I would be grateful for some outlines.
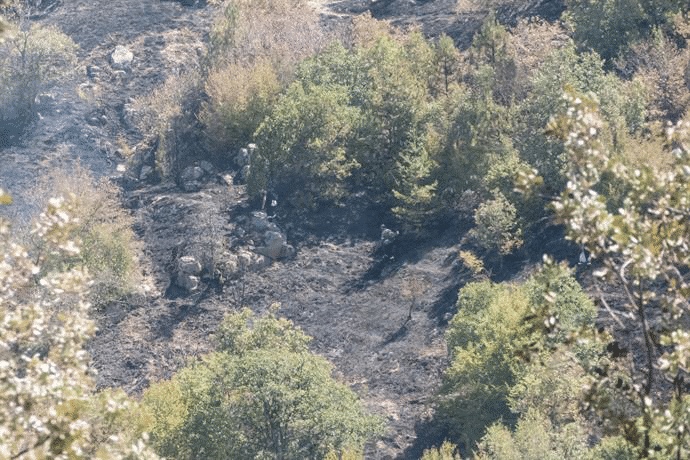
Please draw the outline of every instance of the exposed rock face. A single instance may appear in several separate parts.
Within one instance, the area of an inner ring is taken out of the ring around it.
[[[133,60],[134,56],[130,49],[122,45],[118,45],[110,56],[111,67],[116,70],[128,70]]]
[[[153,176],[155,172],[155,171],[154,167],[148,165],[144,165],[141,167],[141,171],[139,175],[139,180],[144,181],[150,181]]]

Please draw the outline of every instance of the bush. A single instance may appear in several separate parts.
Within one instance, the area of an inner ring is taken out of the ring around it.
[[[94,276],[88,299],[97,307],[101,307],[110,302],[138,290],[141,285],[141,270],[139,266],[140,247],[132,230],[133,220],[122,208],[118,198],[119,190],[106,179],[95,181],[86,170],[79,167],[70,176],[62,172],[57,172],[43,184],[42,189],[37,190],[36,195],[45,197],[52,193],[71,197],[75,225],[70,228],[69,237],[80,242],[81,248],[80,253],[67,259],[48,255],[46,265],[59,269],[69,268],[75,265],[84,265]],[[36,252],[45,253],[45,249],[38,239]]]
[[[507,423],[515,419],[509,408],[507,399],[509,388],[515,384],[520,364],[513,356],[514,347],[529,339],[520,321],[529,309],[528,301],[515,286],[495,285],[488,281],[470,284],[460,290],[457,303],[458,312],[449,323],[446,338],[451,359],[451,363],[444,376],[439,414],[449,425],[451,438],[469,451],[483,435],[485,428],[501,418]]]
[[[173,458],[236,459],[277,458],[291,460],[331,458],[335,452],[344,451],[353,454],[367,438],[381,431],[381,423],[377,418],[367,415],[352,390],[330,378],[331,366],[326,360],[309,353],[307,346],[308,338],[288,321],[276,318],[273,314],[253,319],[249,310],[227,315],[218,332],[218,350],[197,363],[182,370],[170,381],[153,384],[144,394],[144,405],[149,418],[154,441],[160,453]]]
[[[514,205],[508,201],[500,191],[494,189],[494,197],[480,205],[475,212],[475,227],[469,232],[468,236],[477,241],[480,246],[490,251],[495,251],[501,256],[508,254],[522,245],[522,232],[517,219],[517,213]]]
[[[421,459],[422,460],[462,460],[461,456],[454,453],[457,447],[449,442],[444,442],[440,448],[435,449],[431,449],[425,450]]]
[[[349,144],[355,128],[361,123],[359,110],[349,104],[350,98],[347,87],[339,85],[309,85],[295,82],[256,131],[258,151],[252,161],[248,192],[256,196],[263,190],[277,190],[298,208],[313,208],[319,199],[332,200],[341,197],[343,193],[344,180],[356,165],[347,155]]]
[[[642,165],[638,168],[629,168],[609,152],[599,137],[602,123],[596,101],[580,94],[565,93],[569,107],[551,123],[550,128],[564,142],[571,165],[568,172],[568,188],[553,205],[559,220],[566,225],[567,237],[588,247],[602,264],[594,273],[597,280],[617,281],[624,293],[623,311],[613,317],[622,328],[634,334],[627,340],[641,345],[640,355],[645,359],[628,358],[625,376],[616,378],[608,372],[594,375],[588,393],[588,402],[637,453],[636,458],[683,458],[690,448],[687,428],[690,397],[684,384],[690,348],[685,307],[688,295],[686,275],[689,252],[687,241],[689,233],[686,204],[690,198],[687,182],[690,159],[688,144],[690,137],[690,123],[682,122],[666,128],[667,141],[673,163],[660,170],[654,165]],[[602,178],[611,176],[624,185],[623,207],[611,210],[597,190]],[[621,407],[631,406],[633,410],[622,412]],[[544,321],[543,317],[536,315],[535,321]],[[592,340],[602,340],[595,335]]]
[[[573,331],[592,324],[594,307],[564,266],[547,266],[523,285],[497,285],[487,281],[468,284],[459,291],[456,314],[450,322],[446,334],[451,363],[445,374],[440,394],[439,416],[448,424],[452,438],[468,451],[483,437],[485,428],[500,420],[510,426],[527,407],[535,407],[545,414],[550,414],[549,401],[558,407],[550,423],[562,424],[563,420],[557,417],[562,413],[565,418],[576,417],[581,386],[577,382],[584,382],[584,370],[569,351],[562,354],[552,352],[558,345],[566,342],[566,335],[543,337],[541,328],[535,328],[531,320],[535,311],[541,311],[546,298],[553,300],[552,313],[562,319],[564,331]],[[538,349],[539,359],[530,365],[524,358],[524,349]],[[559,401],[549,399],[558,395],[562,397]]]
[[[222,11],[215,20],[211,31],[209,52],[204,67],[208,75],[205,82],[205,88],[208,98],[202,106],[200,117],[205,126],[205,133],[211,149],[219,159],[227,161],[229,154],[234,155],[238,149],[253,141],[253,135],[263,119],[269,113],[279,94],[287,88],[293,79],[298,63],[321,49],[327,41],[318,22],[318,16],[307,2],[300,0],[268,1],[260,0],[234,0],[223,2]]]
[[[201,88],[201,75],[198,69],[192,69],[167,78],[163,84],[148,95],[136,98],[132,103],[132,109],[136,112],[135,119],[140,132],[150,138],[160,139],[156,153],[156,163],[163,175],[170,175],[175,173],[189,161],[195,152],[187,146],[185,140],[193,136],[193,132],[198,128],[196,124]]]
[[[267,188],[281,188],[297,207],[311,207],[320,199],[330,202],[337,201],[348,185],[369,191],[372,198],[391,207],[399,205],[400,214],[424,215],[433,186],[433,159],[436,142],[429,124],[430,110],[427,100],[432,82],[428,68],[435,62],[433,48],[417,33],[398,40],[384,33],[368,46],[348,50],[338,43],[334,43],[321,53],[303,62],[300,66],[296,80],[279,100],[255,134],[258,149],[256,158],[252,160],[249,188],[250,194],[257,194]]]
[[[626,82],[605,71],[600,57],[592,52],[577,53],[575,47],[571,44],[549,54],[531,79],[532,93],[521,105],[519,123],[514,144],[519,151],[522,159],[540,172],[544,180],[544,186],[553,196],[565,186],[565,174],[567,163],[563,147],[559,142],[545,134],[545,129],[552,114],[561,111],[566,103],[562,96],[564,87],[573,88],[584,93],[595,93],[599,99],[608,125],[604,133],[604,140],[619,150],[629,134],[638,131],[643,125],[646,114],[646,95],[643,87],[639,81]]]
[[[209,100],[203,105],[200,117],[205,129],[205,133],[213,144],[214,150],[224,150],[234,153],[240,148],[253,141],[253,136],[260,124],[272,109],[282,88],[272,64],[266,60],[258,60],[248,64],[239,64],[231,63],[213,68],[209,74],[205,83],[205,91]]]
[[[650,119],[676,122],[684,116],[690,104],[690,91],[688,85],[690,62],[690,51],[686,48],[680,48],[657,27],[648,38],[632,45],[624,57],[617,63],[625,73],[632,74],[644,83],[650,100],[648,114]]]
[[[584,430],[578,424],[574,423],[559,427],[554,427],[546,416],[535,410],[530,409],[519,419],[514,433],[502,425],[498,424],[489,428],[479,447],[479,452],[475,458],[479,460],[577,460],[581,459],[587,450]]]
[[[61,76],[65,75],[74,68],[76,57],[75,51],[77,47],[71,39],[56,28],[34,24],[30,25],[13,25],[13,32],[4,38],[0,45],[0,122],[6,123],[11,122],[25,123],[33,114],[36,98],[40,92],[49,90]]]

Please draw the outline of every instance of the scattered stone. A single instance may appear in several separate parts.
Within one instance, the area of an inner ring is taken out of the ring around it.
[[[153,173],[154,174],[155,170],[153,167],[148,165],[144,165],[143,167],[142,165],[141,171],[139,176],[139,180],[143,181],[147,181],[152,178]]]
[[[241,169],[238,175],[238,179],[240,183],[246,183],[250,173],[250,165],[246,165],[241,168]]]
[[[284,258],[294,254],[294,248],[287,244],[285,236],[282,233],[274,231],[267,231],[264,236],[264,240],[265,246],[257,248],[257,252],[273,260]]]
[[[91,80],[96,81],[100,81],[102,73],[102,69],[98,66],[94,65],[88,65],[86,69],[87,75]]]
[[[125,71],[128,70],[132,61],[134,56],[132,52],[126,47],[121,45],[118,45],[110,56],[110,62],[113,69]]]
[[[202,186],[202,182],[206,175],[205,171],[201,167],[197,166],[187,166],[182,172],[179,177],[180,187],[186,192],[195,192],[200,190]]]
[[[202,268],[201,264],[194,256],[181,256],[177,262],[177,269],[176,284],[182,288],[186,289],[188,291],[193,291],[199,288],[199,278]]]
[[[213,175],[215,172],[215,168],[212,163],[209,162],[209,161],[203,160],[199,162],[199,167],[204,171],[206,175]]]
[[[104,126],[107,122],[107,117],[100,110],[96,110],[89,113],[85,116],[85,120],[89,125],[94,126]]]
[[[261,234],[267,231],[279,231],[278,227],[273,223],[269,221],[266,213],[262,211],[256,211],[252,213],[250,222],[251,230]]]
[[[220,176],[221,184],[221,185],[232,186],[234,180],[232,175],[228,174],[224,174]]]

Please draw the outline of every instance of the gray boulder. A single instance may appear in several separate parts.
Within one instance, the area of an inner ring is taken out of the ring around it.
[[[143,165],[140,172],[139,176],[139,180],[143,181],[147,181],[153,178],[154,172],[155,174],[155,169],[151,166],[147,165]]]
[[[195,192],[200,190],[204,179],[206,175],[206,173],[201,167],[197,166],[187,166],[182,172],[179,177],[179,183],[181,188],[186,192]]]
[[[278,226],[273,223],[269,221],[266,212],[262,211],[256,211],[252,213],[250,223],[251,231],[259,233],[264,233],[268,231],[279,232]]]
[[[202,269],[201,263],[193,256],[183,256],[178,259],[177,264],[176,284],[182,288],[191,291],[198,289],[199,283],[199,279]]]
[[[264,236],[264,240],[265,246],[257,248],[256,252],[274,260],[294,255],[294,249],[292,246],[288,245],[285,237],[282,233],[275,231],[267,231]]]
[[[129,69],[130,65],[133,60],[134,55],[126,46],[118,45],[110,56],[111,67],[116,70],[125,70]]]
[[[243,167],[250,164],[250,156],[249,152],[247,148],[241,148],[235,158],[235,162],[236,162],[238,166]]]

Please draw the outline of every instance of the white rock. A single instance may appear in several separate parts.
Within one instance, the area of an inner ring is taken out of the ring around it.
[[[132,62],[134,55],[126,46],[118,45],[110,56],[111,65],[114,69],[121,70],[126,70]]]
[[[183,274],[197,275],[201,273],[202,268],[201,264],[195,257],[191,256],[181,256],[178,261],[178,273]]]
[[[275,260],[287,255],[286,241],[285,237],[282,233],[274,231],[267,231],[264,236],[265,246],[256,249],[258,253]]]
[[[142,166],[139,179],[143,181],[145,181],[151,176],[154,171],[154,168],[150,166],[146,165]]]
[[[199,277],[192,275],[184,275],[180,274],[177,278],[177,285],[182,288],[186,289],[188,291],[194,291],[198,289],[199,285]]]

